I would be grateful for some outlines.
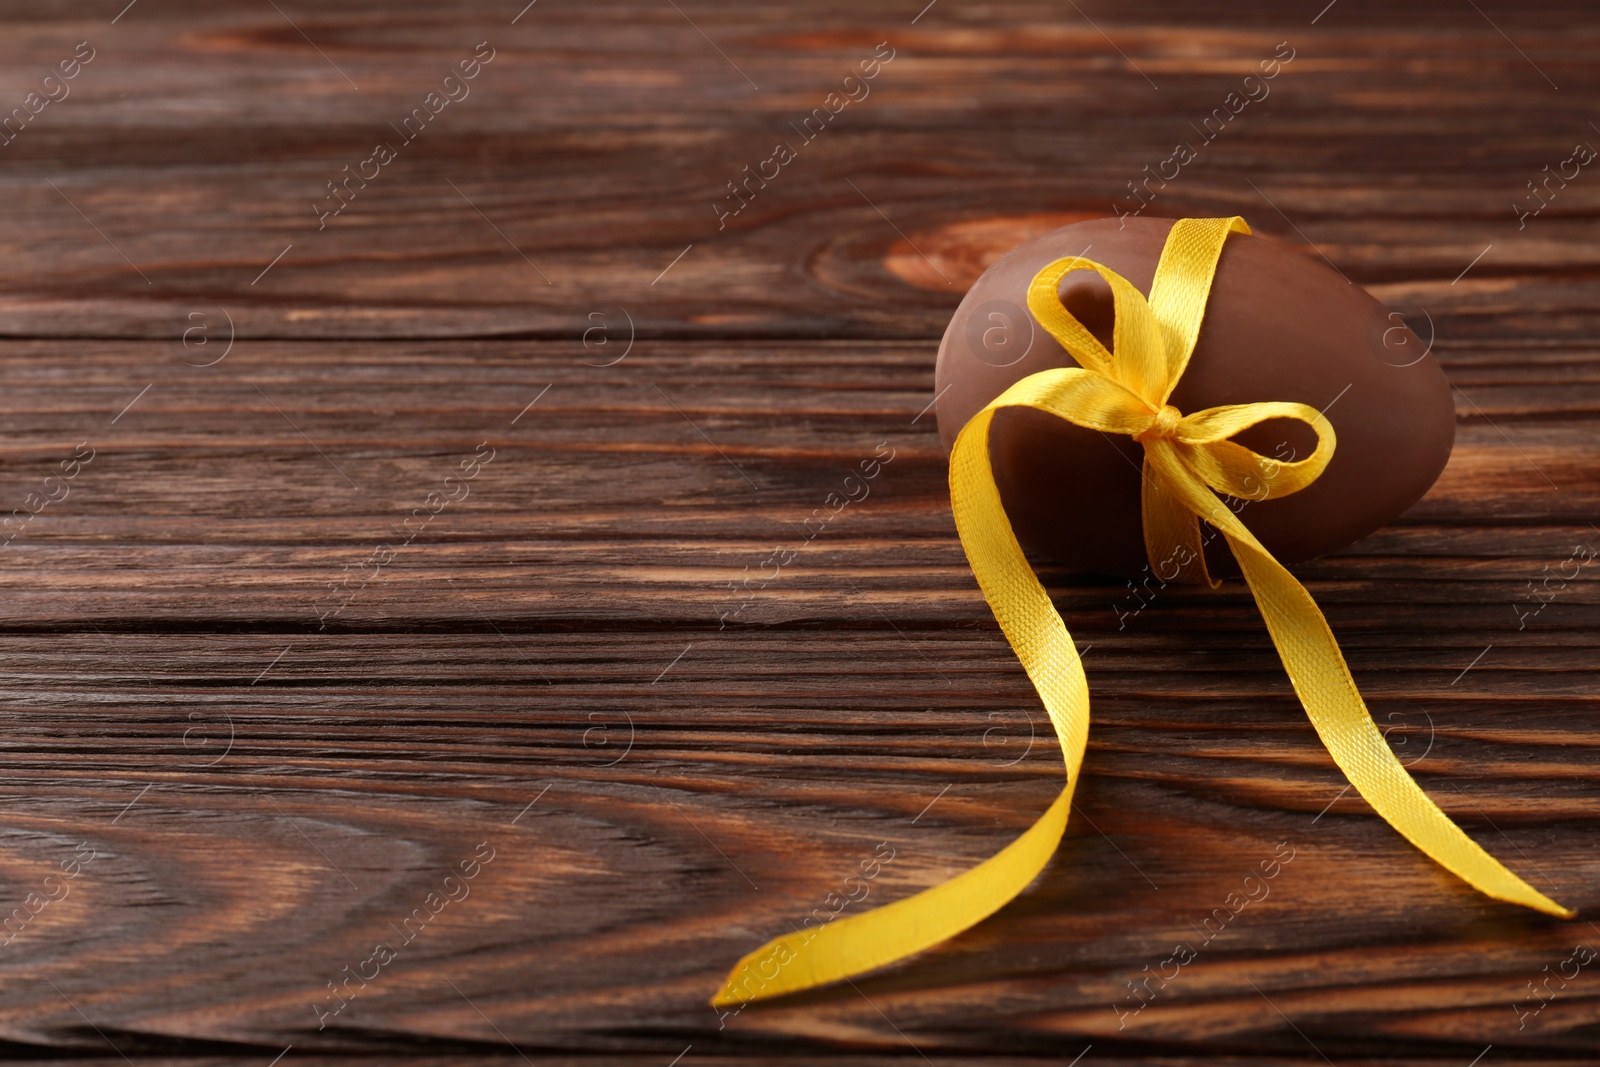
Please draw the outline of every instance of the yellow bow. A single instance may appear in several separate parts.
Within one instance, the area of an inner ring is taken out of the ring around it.
[[[933,946],[984,919],[1020,893],[1047,864],[1064,830],[1086,745],[1089,703],[1086,680],[1074,643],[1024,556],[1004,512],[990,466],[988,436],[995,410],[1030,406],[1086,428],[1134,436],[1144,447],[1142,506],[1146,551],[1153,567],[1177,566],[1179,580],[1208,582],[1200,539],[1201,518],[1222,532],[1257,603],[1294,689],[1325,746],[1355,789],[1388,823],[1434,860],[1488,896],[1562,917],[1575,915],[1534,889],[1471,841],[1416,785],[1370,717],[1324,617],[1304,587],[1265,549],[1215,493],[1256,500],[1285,496],[1313,482],[1326,467],[1336,442],[1325,416],[1304,404],[1276,402],[1224,406],[1184,415],[1166,403],[1193,353],[1220,252],[1229,232],[1250,232],[1242,218],[1179,220],[1168,237],[1147,299],[1125,279],[1098,263],[1075,256],[1055,261],[1036,274],[1028,293],[1029,310],[1081,366],[1038,372],[1016,383],[966,423],[951,452],[952,508],[962,543],[983,594],[1049,713],[1063,751],[1067,780],[1058,798],[1030,829],[992,858],[940,885],[869,912],[780,937],[741,959],[711,1003],[723,1008],[848,978]],[[1060,304],[1058,284],[1068,272],[1096,271],[1111,286],[1116,314],[1110,352]],[[1276,418],[1298,419],[1316,431],[1318,445],[1304,461],[1277,463],[1228,439],[1250,425]]]

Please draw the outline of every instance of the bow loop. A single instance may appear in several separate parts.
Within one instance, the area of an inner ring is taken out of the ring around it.
[[[1082,367],[1118,382],[1145,402],[1152,411],[1160,408],[1170,390],[1167,346],[1162,327],[1142,293],[1127,280],[1109,268],[1081,257],[1066,257],[1054,261],[1037,273],[1028,290],[1028,308],[1035,318]],[[1068,273],[1086,269],[1097,273],[1111,288],[1114,312],[1113,345],[1111,352],[1061,304],[1059,284]]]
[[[1301,403],[1263,402],[1210,408],[1183,418],[1172,436],[1177,444],[1176,453],[1193,474],[1214,491],[1243,500],[1257,501],[1281,498],[1303,489],[1320,476],[1332,456],[1337,440],[1332,426],[1321,412]],[[1265,456],[1229,439],[1251,426],[1274,419],[1292,419],[1309,426],[1316,435],[1316,447],[1304,459]]]

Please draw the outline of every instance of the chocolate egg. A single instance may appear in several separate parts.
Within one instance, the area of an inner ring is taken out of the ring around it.
[[[1455,421],[1449,384],[1431,355],[1398,315],[1321,262],[1268,238],[1234,233],[1223,247],[1195,351],[1169,401],[1184,414],[1219,405],[1272,401],[1296,401],[1324,411],[1338,438],[1334,455],[1319,479],[1297,493],[1273,500],[1229,502],[1241,520],[1282,563],[1302,561],[1339,549],[1394,520],[1429,489],[1450,457]],[[1140,511],[1142,446],[1130,437],[1087,430],[1030,408],[998,411],[989,432],[992,467],[1005,509],[1023,548],[1077,571],[1137,577],[1147,566]],[[939,348],[935,385],[938,424],[946,451],[969,418],[1016,381],[1042,370],[1078,364],[1026,311],[1027,286],[1040,268],[1063,256],[1084,256],[1111,268],[1147,295],[1172,220],[1128,218],[1076,223],[1036,237],[1001,258],[978,279],[959,306]],[[1062,279],[1062,303],[1109,348],[1113,315],[1110,289],[1094,272],[1074,271]],[[1307,456],[1315,442],[1309,427],[1287,420],[1270,420],[1234,438],[1267,458],[1289,461]],[[1214,575],[1237,574],[1221,537],[1207,541],[1207,561]]]

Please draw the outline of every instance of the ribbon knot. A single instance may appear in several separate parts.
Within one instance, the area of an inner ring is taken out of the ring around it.
[[[1149,428],[1136,435],[1136,439],[1142,441],[1154,438],[1174,437],[1183,418],[1182,412],[1170,405],[1162,405],[1155,414],[1154,419]]]
[[[1318,735],[1351,784],[1381,817],[1433,860],[1490,897],[1566,918],[1574,914],[1530,886],[1479,847],[1416,785],[1370,717],[1330,629],[1310,594],[1261,544],[1217,494],[1257,500],[1285,496],[1311,483],[1325,468],[1335,446],[1333,429],[1318,410],[1296,402],[1267,402],[1222,406],[1184,415],[1166,402],[1194,351],[1218,259],[1229,232],[1250,233],[1242,218],[1178,220],[1167,238],[1148,299],[1114,271],[1080,256],[1056,260],[1037,273],[1027,293],[1030,312],[1080,365],[1041,371],[1014,384],[966,423],[949,459],[952,508],[961,542],[983,594],[1050,716],[1062,749],[1067,779],[1056,801],[1027,831],[991,859],[943,883],[875,910],[782,936],[741,959],[711,1004],[729,1006],[849,978],[924,950],[978,923],[1019,894],[1051,859],[1064,831],[1086,748],[1089,708],[1087,683],[1075,644],[1015,539],[992,474],[988,449],[990,421],[1002,406],[1033,407],[1085,428],[1132,436],[1143,444],[1142,513],[1146,556],[1165,582],[1175,563],[1179,580],[1208,582],[1198,524],[1203,519],[1223,534],[1257,603],[1289,679]],[[1094,270],[1111,285],[1114,301],[1113,347],[1109,351],[1060,304],[1059,282],[1073,270]],[[1272,462],[1229,439],[1251,425],[1284,417],[1306,423],[1318,436],[1312,455],[1294,462]]]

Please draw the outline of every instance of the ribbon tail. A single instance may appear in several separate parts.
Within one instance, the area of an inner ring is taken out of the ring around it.
[[[1033,826],[998,854],[953,879],[876,910],[777,938],[738,962],[711,1003],[723,1007],[793,992],[851,977],[920,952],[981,922],[1022,892],[1047,864],[1064,833],[1087,742],[1089,696],[1086,678],[1072,638],[1025,557],[1006,516],[991,469],[987,438],[995,409],[1047,395],[1055,386],[1025,379],[972,418],[959,435],[951,454],[950,481],[953,514],[967,558],[999,625],[1041,697],[1061,744],[1067,781],[1055,801]]]
[[[1221,584],[1211,578],[1206,567],[1199,521],[1182,503],[1153,471],[1148,454],[1142,467],[1141,516],[1146,555],[1156,577],[1162,581],[1206,585],[1215,588]]]
[[[1021,892],[1044,868],[1057,848],[1068,818],[1073,787],[1069,781],[1050,808],[1028,830],[999,853],[957,877],[876,910],[779,937],[739,960],[710,1004],[715,1007],[729,1007],[844,980],[897,961],[949,939],[988,917]]]
[[[1264,548],[1227,537],[1264,618],[1292,684],[1321,740],[1354,788],[1382,818],[1421,851],[1473,887],[1493,898],[1568,919],[1576,915],[1538,891],[1495,859],[1455,824],[1415,782],[1372,720],[1325,619],[1309,593]]]
[[[1392,751],[1366,707],[1326,619],[1307,590],[1260,543],[1218,498],[1174,461],[1163,455],[1155,464],[1185,504],[1224,532],[1262,615],[1292,685],[1324,745],[1350,783],[1381,817],[1426,855],[1476,889],[1495,899],[1524,906],[1567,919],[1576,914],[1532,887],[1480,847],[1429,798]]]

